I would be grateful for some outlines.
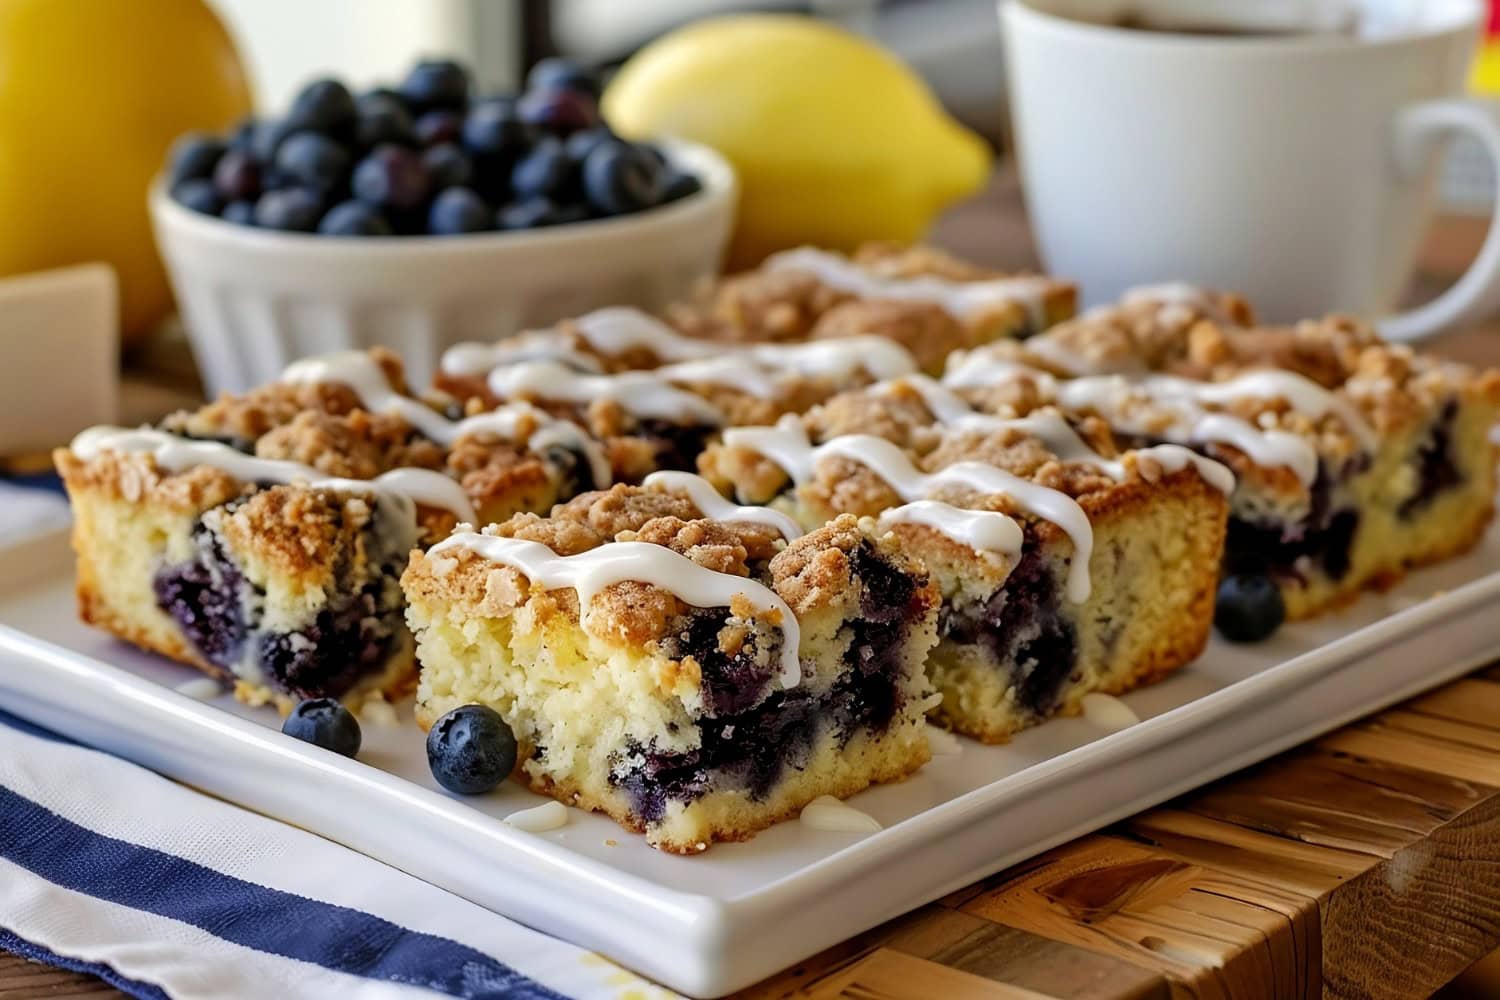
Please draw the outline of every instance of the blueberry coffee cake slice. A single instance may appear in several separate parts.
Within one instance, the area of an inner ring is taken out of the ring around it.
[[[948,352],[1008,337],[1026,337],[1074,314],[1077,290],[1068,283],[1037,275],[1008,275],[967,264],[932,248],[870,244],[851,257],[806,247],[771,256],[756,270],[726,278],[702,300],[669,310],[669,320],[692,336],[713,340],[791,342],[876,334],[901,344],[910,350],[924,370],[939,371]]]
[[[1021,345],[995,345],[954,358],[943,384],[992,415],[1019,416],[1042,404],[1100,417],[1126,442],[1179,442],[1227,464],[1236,474],[1226,553],[1226,571],[1267,575],[1278,583],[1289,618],[1304,618],[1354,599],[1363,589],[1390,585],[1409,568],[1466,551],[1481,537],[1494,508],[1496,450],[1488,435],[1500,414],[1500,371],[1479,371],[1385,343],[1365,324],[1339,316],[1282,327],[1250,327],[1202,316],[1190,326],[1155,323],[1149,337],[1123,336],[1108,312],[1097,326],[1086,316]]]
[[[598,444],[577,427],[523,404],[453,421],[404,393],[398,363],[381,356],[356,353],[298,362],[279,382],[168,418],[158,430],[94,429],[55,456],[74,508],[81,616],[129,641],[233,680],[246,700],[274,699],[284,708],[295,698],[397,690],[413,680],[411,641],[404,624],[398,580],[412,546],[444,537],[455,523],[538,509],[609,482],[609,468]]]
[[[929,759],[923,717],[931,699],[922,666],[935,638],[937,592],[928,575],[890,540],[873,537],[847,516],[798,538],[793,524],[764,509],[738,510],[703,485],[660,479],[645,487],[622,486],[576,498],[546,518],[523,514],[478,533],[466,527],[413,559],[402,581],[421,666],[417,718],[425,727],[456,706],[477,702],[497,710],[512,728],[522,749],[518,777],[538,792],[609,815],[662,850],[691,854],[716,841],[743,839],[791,815],[819,795],[848,796],[874,782],[899,780]],[[716,512],[704,519],[693,494]]]
[[[299,463],[251,456],[221,443],[191,440],[156,430],[100,427],[85,432],[55,456],[73,507],[79,607],[82,618],[144,648],[190,664],[235,684],[238,695],[254,703],[275,699],[283,708],[298,698],[399,692],[411,685],[414,664],[398,581],[412,545],[475,513],[458,482],[432,469],[401,467],[364,481],[332,477]]]
[[[1056,411],[1011,421],[980,417],[927,379],[919,376],[839,397],[800,419],[789,417],[774,427],[730,429],[702,458],[704,477],[742,502],[774,504],[809,526],[847,513],[869,518],[931,572],[940,588],[939,643],[928,662],[929,675],[942,700],[935,714],[963,733],[994,743],[1055,714],[1076,712],[1088,692],[1120,693],[1164,676],[1197,656],[1207,639],[1232,477],[1225,468],[1176,446],[1121,451],[1100,421],[1074,427]]]

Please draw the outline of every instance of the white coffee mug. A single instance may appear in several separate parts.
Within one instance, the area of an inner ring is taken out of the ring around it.
[[[1411,274],[1432,205],[1440,151],[1454,134],[1471,133],[1500,167],[1500,105],[1461,96],[1483,12],[1479,0],[1347,0],[1357,31],[1295,32],[1301,12],[1330,9],[1305,0],[1001,0],[1009,90],[1027,204],[1047,269],[1079,281],[1088,302],[1110,301],[1132,286],[1176,279],[1243,292],[1271,322],[1345,311],[1376,318],[1384,335],[1397,340],[1417,339],[1500,306],[1500,227],[1493,224],[1476,262],[1445,295],[1410,312],[1391,314]],[[1120,27],[1126,17],[1180,24],[1188,13],[1195,23],[1245,29],[1245,34],[1173,33]]]

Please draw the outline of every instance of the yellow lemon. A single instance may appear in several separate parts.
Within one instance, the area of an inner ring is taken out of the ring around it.
[[[980,189],[987,175],[991,156],[983,140],[947,116],[923,81],[894,56],[857,35],[813,19],[789,15],[745,15],[705,19],[671,33],[642,49],[622,67],[603,95],[604,112],[615,129],[631,138],[679,136],[715,147],[735,165],[743,185],[738,220],[730,252],[730,267],[750,266],[775,250],[806,243],[845,249],[871,239],[910,241],[920,238],[943,207]]]
[[[250,111],[250,92],[230,37],[202,0],[0,0],[0,255],[0,276],[86,261],[105,261],[114,267],[120,279],[123,329],[127,343],[150,331],[171,309],[170,291],[152,239],[146,205],[147,190],[173,140],[185,130],[222,130]]]

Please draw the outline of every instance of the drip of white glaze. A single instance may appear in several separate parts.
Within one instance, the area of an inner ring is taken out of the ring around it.
[[[552,362],[533,362],[494,369],[487,377],[488,388],[499,398],[531,397],[576,405],[586,405],[596,399],[612,400],[635,416],[716,425],[723,424],[723,415],[703,398],[673,387],[668,380],[653,372],[631,371],[613,375],[584,375]]]
[[[788,542],[804,534],[799,525],[788,515],[767,507],[736,505],[724,497],[706,480],[695,474],[679,471],[658,471],[646,476],[642,485],[646,488],[684,495],[706,518],[726,522],[746,522],[763,524],[778,532]]]
[[[590,465],[595,483],[601,486],[611,481],[610,465],[598,444],[574,423],[557,419],[528,403],[519,402],[453,422],[419,401],[394,391],[384,371],[372,356],[362,351],[343,351],[296,361],[283,372],[280,381],[290,384],[345,384],[355,393],[365,411],[397,415],[429,439],[447,447],[466,437],[486,432],[521,445],[540,449],[554,443],[583,454]],[[523,423],[533,429],[523,440],[520,431]]]
[[[977,551],[992,551],[1012,555],[1020,553],[1025,536],[1015,520],[1000,512],[960,508],[940,501],[917,500],[881,513],[878,523],[880,530],[885,531],[895,524],[920,524],[931,528]]]
[[[1084,695],[1081,700],[1081,707],[1085,718],[1089,723],[1112,732],[1122,730],[1141,722],[1139,716],[1125,703],[1114,696],[1098,692],[1091,692]]]
[[[758,452],[784,469],[798,485],[810,479],[818,463],[826,457],[840,456],[864,465],[907,501],[926,498],[943,486],[962,486],[981,493],[1005,495],[1033,515],[1056,524],[1074,543],[1075,553],[1070,566],[1066,590],[1070,601],[1083,602],[1091,592],[1088,566],[1092,549],[1092,528],[1084,511],[1071,497],[983,462],[960,462],[930,474],[920,473],[903,450],[890,441],[870,435],[843,435],[812,447],[799,420],[790,416],[773,427],[731,428],[724,433],[724,444]]]
[[[949,731],[929,723],[926,727],[926,734],[931,751],[934,757],[945,756],[956,756],[962,754],[962,745],[956,736]]]
[[[176,685],[174,689],[179,693],[195,700],[208,701],[215,699],[225,692],[219,680],[211,677],[197,677]]]
[[[802,271],[814,275],[820,283],[860,298],[932,302],[959,320],[966,321],[999,304],[1018,303],[1027,309],[1029,319],[1037,330],[1046,325],[1046,295],[1055,285],[1046,277],[1032,276],[970,281],[953,281],[930,276],[907,278],[887,278],[873,273],[842,255],[805,247],[774,254],[761,266],[768,271]]]
[[[815,830],[840,833],[876,833],[884,828],[874,817],[852,807],[830,795],[821,795],[803,807],[800,816],[801,823]]]
[[[769,588],[748,578],[710,570],[663,546],[640,542],[613,542],[570,556],[561,556],[539,542],[460,531],[429,549],[429,558],[463,547],[489,561],[512,567],[546,590],[574,589],[585,620],[594,598],[605,588],[623,581],[641,581],[668,591],[686,603],[698,607],[729,607],[736,597],[744,597],[759,610],[774,613],[783,632],[781,683],[787,690],[800,683],[800,625],[787,604]]]
[[[133,429],[103,426],[82,431],[71,443],[73,453],[86,461],[105,451],[151,454],[159,467],[174,472],[201,465],[213,466],[246,483],[300,483],[310,488],[357,494],[371,494],[398,519],[394,523],[415,525],[415,504],[451,511],[462,521],[473,521],[477,515],[458,482],[432,469],[398,468],[366,481],[325,476],[311,467],[292,462],[255,457],[216,442],[196,441],[145,428]]]
[[[537,806],[516,811],[506,816],[503,821],[508,825],[526,832],[541,833],[559,829],[568,824],[569,814],[567,806],[557,801],[550,801]]]

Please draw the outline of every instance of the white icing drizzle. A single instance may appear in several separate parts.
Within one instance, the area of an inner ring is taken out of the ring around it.
[[[1060,414],[1052,411],[1037,411],[1023,418],[1006,419],[975,413],[950,422],[949,426],[958,431],[972,430],[987,433],[1005,430],[1017,430],[1036,438],[1062,461],[1091,464],[1118,481],[1125,479],[1128,474],[1123,462],[1106,458],[1089,446]],[[1163,444],[1133,449],[1137,455],[1151,457],[1169,474],[1177,472],[1191,464],[1206,483],[1225,494],[1233,491],[1236,481],[1232,471],[1222,464],[1176,444]]]
[[[962,486],[980,493],[1005,495],[1033,515],[1056,524],[1073,540],[1075,551],[1068,573],[1067,596],[1076,603],[1086,600],[1091,589],[1088,565],[1092,550],[1092,529],[1086,514],[1073,498],[983,462],[960,462],[930,474],[920,473],[903,450],[890,441],[870,435],[843,435],[812,447],[798,418],[786,416],[775,427],[731,428],[724,433],[724,444],[758,452],[784,469],[798,485],[811,478],[818,462],[827,457],[840,456],[865,465],[906,501],[924,499],[945,486]]]
[[[941,380],[941,384],[950,389],[978,389],[989,388],[1020,377],[1030,378],[1042,393],[1050,397],[1055,395],[1058,379],[1046,372],[1020,361],[986,354],[965,352],[953,355]]]
[[[1062,461],[1091,464],[1117,480],[1123,480],[1128,475],[1122,462],[1108,459],[1091,448],[1059,413],[1044,411],[1033,413],[1024,418],[1004,419],[975,412],[966,402],[930,377],[917,375],[879,384],[876,388],[889,393],[902,383],[917,391],[926,407],[938,422],[956,431],[996,432],[1009,429],[1025,433],[1038,439]],[[1158,445],[1136,450],[1139,454],[1150,455],[1170,474],[1192,463],[1204,481],[1227,494],[1234,488],[1234,475],[1223,465],[1176,445]]]
[[[917,500],[881,513],[878,523],[880,530],[885,531],[895,524],[919,524],[930,527],[977,551],[992,551],[1012,555],[1020,553],[1024,539],[1023,531],[1014,519],[1000,512],[960,508],[940,501]]]
[[[519,402],[453,422],[416,399],[395,392],[379,363],[365,351],[349,350],[295,361],[283,372],[280,381],[291,384],[345,384],[357,395],[364,410],[376,413],[389,413],[400,417],[429,439],[449,448],[459,439],[485,432],[537,450],[555,443],[583,454],[589,463],[595,484],[603,485],[611,482],[611,468],[599,445],[574,423],[557,419],[528,403]],[[522,439],[523,417],[533,431]]]
[[[1297,373],[1281,371],[1252,371],[1223,382],[1205,382],[1167,375],[1130,376],[1112,375],[1060,380],[1027,365],[1006,359],[970,356],[944,376],[942,384],[951,389],[984,388],[1021,375],[1032,378],[1041,392],[1068,410],[1095,410],[1120,433],[1149,434],[1178,443],[1205,442],[1231,444],[1261,466],[1289,468],[1305,485],[1315,480],[1319,461],[1314,446],[1300,436],[1283,430],[1260,428],[1233,414],[1207,410],[1203,404],[1223,404],[1250,398],[1285,399],[1293,409],[1317,419],[1331,412],[1339,417],[1367,450],[1376,446],[1373,432],[1354,404]],[[1165,428],[1130,419],[1128,412],[1132,402],[1151,403],[1156,411],[1168,411],[1175,419]]]
[[[818,831],[844,833],[876,833],[883,829],[882,825],[873,817],[848,805],[831,795],[821,795],[809,802],[802,810],[799,817],[802,824]]]
[[[784,386],[778,372],[772,371],[748,357],[733,353],[717,357],[679,362],[651,370],[652,374],[668,382],[683,385],[701,384],[723,386],[762,399],[774,399],[781,395]]]
[[[722,352],[721,345],[685,336],[654,316],[631,307],[607,307],[574,319],[571,324],[595,350],[614,357],[634,348],[646,348],[664,362],[681,361],[714,356]]]
[[[103,426],[82,431],[71,443],[73,453],[86,461],[105,451],[151,454],[159,467],[174,472],[200,465],[213,466],[244,482],[300,483],[310,488],[357,494],[373,494],[379,503],[398,519],[394,524],[408,523],[415,527],[415,504],[451,511],[462,521],[474,521],[477,515],[459,483],[441,473],[429,469],[401,468],[386,472],[369,481],[324,476],[316,470],[299,463],[255,457],[216,442],[194,441],[147,428],[133,429]]]
[[[1027,354],[1044,362],[1071,377],[1126,373],[1139,374],[1149,369],[1141,359],[1133,355],[1120,358],[1105,358],[1096,360],[1085,357],[1055,338],[1044,334],[1024,341],[1023,349]]]
[[[1033,325],[1039,329],[1046,324],[1045,296],[1055,283],[1044,277],[1031,276],[971,281],[955,281],[929,276],[909,278],[886,278],[873,273],[842,255],[807,247],[777,253],[768,258],[762,266],[767,271],[795,270],[811,273],[823,284],[861,298],[933,302],[960,320],[966,321],[996,305],[1015,302],[1025,307]]]
[[[759,610],[776,613],[783,633],[781,682],[784,688],[796,687],[802,677],[799,658],[800,626],[788,605],[768,587],[747,578],[710,570],[663,546],[642,542],[613,542],[570,556],[560,556],[542,543],[460,530],[428,550],[429,558],[462,547],[489,561],[512,567],[546,590],[575,589],[585,621],[593,600],[603,589],[623,581],[641,581],[666,590],[688,604],[700,607],[728,607],[736,597],[744,597]]]
[[[918,367],[912,355],[901,345],[887,338],[873,335],[858,335],[792,344],[761,344],[744,348],[743,352],[760,364],[773,368],[788,369],[805,375],[847,378],[860,370],[877,380],[888,379],[916,372]]]
[[[527,332],[493,344],[469,342],[456,345],[446,351],[440,361],[441,370],[446,374],[459,377],[483,375],[497,367],[530,361],[553,361],[582,372],[600,375],[605,370],[599,359],[575,349],[558,337],[547,331]]]
[[[488,388],[499,398],[531,397],[576,405],[586,405],[596,399],[610,399],[635,416],[685,422],[689,420],[717,426],[723,423],[723,415],[703,398],[672,386],[667,379],[654,372],[632,371],[611,375],[583,375],[554,362],[528,362],[492,369],[487,378]]]
[[[764,506],[740,506],[723,497],[708,481],[695,474],[679,471],[658,471],[650,474],[642,481],[645,488],[684,495],[706,518],[726,522],[747,522],[763,524],[778,532],[789,542],[804,534],[796,521],[782,512]]]
[[[518,810],[507,815],[503,821],[508,825],[526,832],[539,833],[560,829],[569,822],[569,812],[567,806],[557,801],[550,801],[534,807]]]
[[[946,423],[962,419],[975,414],[973,408],[961,398],[930,376],[915,374],[879,383],[872,388],[875,392],[890,395],[902,387],[909,388],[918,394],[927,410],[940,422]]]

